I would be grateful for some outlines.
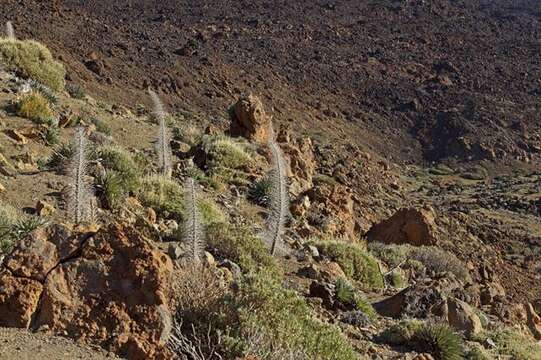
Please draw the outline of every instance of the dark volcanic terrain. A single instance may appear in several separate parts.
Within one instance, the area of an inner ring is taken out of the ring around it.
[[[310,134],[360,143],[395,161],[417,162],[456,157],[460,160],[496,159],[500,162],[536,160],[541,152],[540,126],[541,66],[541,3],[535,0],[399,1],[384,0],[316,1],[129,1],[63,1],[3,0],[0,21],[13,20],[23,36],[36,38],[51,47],[69,66],[70,78],[101,94],[133,106],[134,95],[140,96],[149,84],[169,94],[168,101],[178,107],[203,109],[220,117],[240,93],[258,92],[274,110],[274,118],[280,122],[293,121],[296,129]]]

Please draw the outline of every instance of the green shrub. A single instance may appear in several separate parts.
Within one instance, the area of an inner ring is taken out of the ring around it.
[[[411,260],[416,260],[424,264],[425,267],[429,270],[437,273],[448,272],[454,274],[456,278],[467,282],[471,280],[470,274],[465,264],[461,261],[453,254],[437,247],[429,246],[424,246],[420,247],[412,247],[410,254]]]
[[[94,154],[94,158],[100,162],[106,170],[114,171],[120,183],[121,188],[124,194],[128,194],[137,191],[141,180],[142,172],[129,153],[125,150],[118,146],[110,145],[105,145],[97,148]]]
[[[25,78],[33,79],[39,82],[57,92],[64,90],[65,80],[65,70],[62,64],[54,60],[49,50],[41,44],[32,40],[27,40],[23,41],[8,39],[0,39],[0,63],[4,65],[7,70],[16,72]]]
[[[431,354],[437,359],[446,360],[458,360],[463,359],[462,342],[461,338],[446,324],[424,324],[414,335],[414,341],[418,343],[418,348]]]
[[[66,89],[69,94],[72,98],[81,100],[85,98],[86,95],[84,90],[80,85],[76,84],[67,84]]]
[[[230,183],[245,184],[247,176],[245,172],[246,168],[252,163],[252,158],[248,150],[248,144],[243,143],[239,140],[235,140],[224,135],[205,135],[202,140],[203,149],[207,157],[206,163],[210,176],[226,184]]]
[[[49,118],[53,117],[54,115],[46,98],[38,92],[32,91],[21,98],[17,105],[17,114],[22,117],[29,119],[38,123],[43,123]]]
[[[122,186],[122,176],[115,171],[106,171],[105,173],[98,176],[96,180],[96,187],[102,191],[104,200],[106,201],[105,207],[110,209],[114,209],[119,207],[122,201],[125,197],[125,191]]]
[[[207,229],[207,241],[209,246],[213,248],[219,257],[229,259],[239,264],[244,272],[255,271],[259,266],[268,269],[268,271],[278,273],[277,267],[274,259],[270,256],[268,248],[259,237],[254,234],[252,230],[244,226],[236,226],[225,223],[221,224],[218,223],[210,225]]]
[[[485,332],[479,335],[475,336],[474,340],[483,343],[487,339],[491,339],[496,345],[495,349],[491,351],[493,355],[508,356],[515,360],[541,360],[541,345],[537,343],[532,339],[527,337],[514,329],[509,328],[505,328],[489,332]],[[496,358],[497,356],[492,357]]]
[[[238,325],[233,328],[235,332],[231,334],[235,341],[230,341],[230,358],[243,355],[247,347],[245,334],[255,329],[266,339],[268,343],[273,343],[276,347],[306,354],[309,359],[334,360],[351,360],[358,359],[358,356],[337,327],[319,321],[314,318],[309,308],[300,296],[291,290],[284,289],[281,284],[281,280],[262,272],[249,275],[241,282],[238,296],[235,300],[235,307],[238,313]]]
[[[477,344],[478,345],[472,345],[470,349],[468,351],[466,355],[466,359],[469,360],[489,360],[493,359],[489,352]]]
[[[248,195],[249,199],[255,203],[261,206],[268,206],[272,191],[272,181],[266,177],[256,182],[250,187]]]
[[[464,263],[457,258],[454,254],[435,246],[426,246],[416,247],[405,244],[401,245],[391,244],[385,244],[377,242],[371,242],[368,246],[371,253],[391,267],[394,267],[403,264],[401,267],[408,268],[412,268],[419,271],[425,268],[430,271],[438,273],[447,272],[452,273],[458,279],[465,281],[470,281],[470,275]]]
[[[158,175],[152,175],[143,179],[137,192],[137,196],[144,205],[154,209],[165,218],[172,218],[178,221],[183,221],[185,209],[184,204],[184,190],[182,186],[170,178]],[[201,215],[201,220],[204,225],[221,224],[226,221],[226,217],[222,210],[212,201],[204,198],[197,199],[197,205]]]
[[[51,106],[57,105],[59,100],[57,95],[53,90],[37,81],[33,80],[29,80],[28,84],[32,90],[39,93],[48,101]]]
[[[112,131],[108,124],[104,121],[98,118],[94,117],[92,117],[91,119],[90,117],[90,122],[96,126],[96,131],[100,132],[108,136],[111,136],[112,132]]]
[[[38,227],[44,224],[43,220],[34,216],[23,214],[10,206],[0,203],[0,256],[9,253],[17,241],[25,237],[29,233]]]
[[[180,184],[164,176],[157,175],[153,175],[144,178],[142,181],[137,193],[138,197],[145,206],[151,207],[163,216],[175,218],[178,222],[182,220],[183,208],[183,190]]]
[[[181,123],[177,125],[173,128],[173,138],[179,140],[191,146],[193,146],[197,144],[201,141],[202,137],[202,133],[200,129],[190,124]]]
[[[339,264],[348,277],[358,283],[360,287],[377,288],[382,288],[384,285],[383,278],[376,260],[368,253],[363,250],[355,244],[330,241],[319,241],[314,243],[320,253],[330,258]]]
[[[451,327],[446,324],[441,324],[423,323],[417,320],[405,320],[384,330],[380,337],[383,342],[393,345],[405,346],[419,352],[427,352],[434,356],[436,360],[458,360],[463,359],[463,345],[460,336],[453,331]]]
[[[60,139],[60,130],[58,126],[50,126],[46,128],[42,134],[44,140],[47,144],[48,145],[55,145],[59,143]]]
[[[362,311],[368,318],[372,320],[376,318],[377,314],[375,310],[369,302],[360,294],[358,290],[353,287],[347,280],[340,278],[335,283],[335,295],[338,300],[343,304],[353,307],[354,309]]]
[[[73,153],[73,148],[70,143],[64,143],[55,147],[52,154],[44,160],[39,162],[40,168],[53,168],[60,167],[66,165],[67,161],[72,157]]]
[[[406,280],[405,280],[403,275],[402,274],[399,270],[393,270],[388,276],[388,281],[392,287],[397,288],[403,288],[406,284]]]

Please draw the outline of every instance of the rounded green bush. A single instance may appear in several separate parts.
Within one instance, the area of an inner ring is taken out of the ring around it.
[[[23,77],[35,80],[56,91],[63,91],[65,84],[65,78],[66,72],[64,66],[60,63],[54,60],[50,52],[44,45],[32,40],[26,40],[0,39],[0,63],[4,65],[7,70],[14,71]]]

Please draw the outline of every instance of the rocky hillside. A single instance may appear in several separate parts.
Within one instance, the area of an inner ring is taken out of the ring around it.
[[[4,17],[15,25],[0,41],[0,327],[24,329],[28,335],[15,340],[11,330],[0,330],[0,341],[9,344],[1,359],[52,334],[103,349],[95,358],[108,354],[129,359],[273,359],[541,359],[541,189],[538,51],[539,5],[533,2],[428,2],[352,1],[265,4],[167,1],[152,7],[147,2],[119,1],[112,8],[96,1],[19,4],[6,0]],[[51,338],[50,354],[55,357],[57,338]]]
[[[85,84],[89,90],[130,106],[142,99],[147,85],[160,89],[171,104],[178,108],[196,109],[221,117],[228,106],[242,93],[259,92],[279,123],[294,122],[297,131],[328,141],[343,140],[365,146],[393,161],[435,161],[452,158],[463,160],[538,161],[541,150],[539,107],[541,68],[539,61],[541,31],[540,4],[534,0],[461,1],[323,0],[308,2],[277,1],[271,6],[263,1],[161,1],[157,4],[145,1],[121,0],[112,5],[101,1],[28,1],[4,0],[0,21],[16,21],[21,34],[45,42],[69,65],[68,78]]]

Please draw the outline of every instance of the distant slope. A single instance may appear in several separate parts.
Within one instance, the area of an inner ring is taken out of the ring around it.
[[[168,101],[178,106],[198,108],[223,116],[227,107],[240,93],[252,91],[262,94],[268,107],[274,107],[276,121],[293,123],[295,129],[329,141],[333,139],[357,142],[390,159],[411,162],[456,157],[460,160],[495,159],[499,161],[536,161],[541,151],[541,3],[534,0],[452,0],[412,1],[371,0],[264,1],[168,0],[159,2],[119,0],[114,2],[71,0],[46,2],[27,0],[24,7],[17,0],[3,0],[0,21],[13,20],[18,34],[40,39],[59,52],[70,67],[70,78],[97,93],[110,96],[129,105],[142,98],[144,87],[152,85],[169,94]]]

